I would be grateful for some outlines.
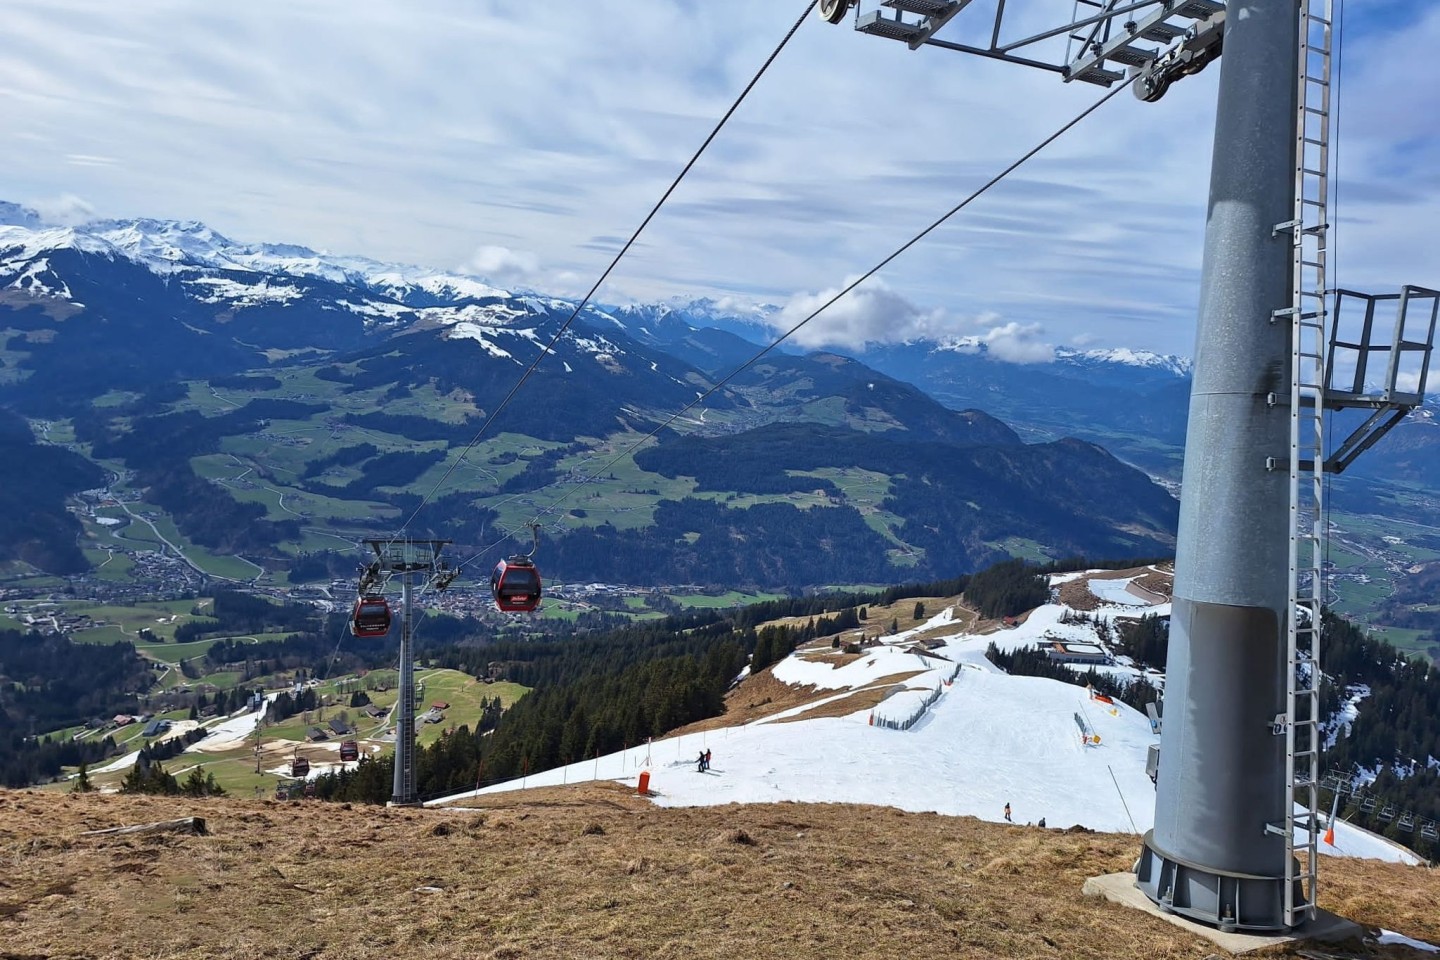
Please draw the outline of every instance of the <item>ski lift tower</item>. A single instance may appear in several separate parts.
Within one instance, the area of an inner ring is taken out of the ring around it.
[[[399,661],[398,696],[395,712],[396,742],[391,806],[412,806],[418,803],[415,772],[415,723],[417,700],[414,676],[413,623],[413,596],[416,579],[442,589],[454,579],[453,572],[439,558],[449,540],[369,539],[364,542],[376,553],[376,560],[370,565],[370,575],[386,578],[399,574],[402,585],[402,607]]]
[[[1440,294],[1415,287],[1385,298],[1342,292],[1332,323],[1328,267],[1332,0],[1117,0],[1073,0],[1069,18],[1017,32],[1018,16],[1061,5],[1025,0],[886,0],[867,14],[856,0],[819,0],[820,16],[838,25],[855,6],[855,30],[919,47],[932,46],[1053,72],[1062,80],[1108,87],[1128,80],[1139,98],[1153,103],[1173,84],[1222,57],[1192,390],[1188,422],[1154,828],[1144,836],[1136,883],[1161,909],[1230,930],[1284,931],[1315,917],[1319,766],[1319,637],[1324,539],[1323,475],[1339,471],[1422,401]],[[1370,418],[1327,458],[1323,434],[1327,411],[1370,409]],[[1339,387],[1336,371],[1354,372]]]

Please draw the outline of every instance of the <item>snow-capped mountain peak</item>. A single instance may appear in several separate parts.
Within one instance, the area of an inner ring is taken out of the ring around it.
[[[1162,355],[1147,351],[1140,351],[1127,348],[1111,348],[1107,349],[1078,350],[1056,349],[1057,358],[1077,359],[1101,363],[1107,363],[1169,371],[1177,376],[1186,377],[1191,375],[1193,365],[1191,359],[1172,355]]]
[[[1081,350],[1061,347],[1055,349],[1053,362],[1078,366],[1117,365],[1169,373],[1182,378],[1191,376],[1193,362],[1188,358],[1125,348],[1112,348]],[[953,336],[932,342],[922,341],[909,345],[930,347],[936,351],[975,355],[987,355],[990,351],[983,337],[976,336]]]
[[[192,273],[205,270],[235,271],[316,279],[367,286],[384,296],[414,307],[509,297],[509,292],[469,275],[446,273],[430,268],[380,262],[363,257],[329,254],[291,243],[246,243],[233,240],[197,220],[175,221],[147,218],[99,220],[72,227],[47,227],[34,212],[12,203],[0,203],[0,267],[18,264],[57,249],[72,249],[109,256],[122,256],[158,274]]]

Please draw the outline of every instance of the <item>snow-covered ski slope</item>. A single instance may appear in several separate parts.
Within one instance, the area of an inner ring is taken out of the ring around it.
[[[1084,687],[1041,678],[1006,675],[984,657],[989,642],[1011,649],[1055,637],[1095,643],[1097,635],[1085,625],[1059,623],[1067,608],[1052,602],[1032,612],[1020,626],[983,635],[968,634],[947,609],[917,629],[893,636],[855,658],[829,650],[801,650],[773,667],[775,678],[789,685],[816,687],[817,701],[746,724],[675,737],[429,803],[441,805],[494,792],[601,779],[633,785],[648,770],[650,795],[662,807],[786,801],[863,803],[1001,821],[1008,803],[1015,823],[1065,827],[1078,824],[1098,831],[1143,833],[1153,825],[1154,788],[1144,771],[1148,746],[1157,740],[1146,717],[1123,703],[1108,704],[1092,699]],[[1406,849],[1342,822],[1327,853],[1417,863]],[[1121,581],[1094,581],[1109,600],[1090,616],[1132,616],[1169,609],[1124,594]],[[905,721],[924,709],[908,729],[890,729],[872,720]],[[944,640],[944,645],[922,655],[916,639]],[[711,770],[698,772],[698,753],[712,751]],[[1084,743],[1076,716],[1099,742]],[[878,691],[890,694],[873,707],[859,698],[876,699]]]

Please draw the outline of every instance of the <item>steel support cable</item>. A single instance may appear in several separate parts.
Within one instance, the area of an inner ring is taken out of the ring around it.
[[[474,437],[390,539],[391,543],[400,538],[422,509],[430,502],[506,408],[544,358],[548,355],[591,300],[619,263],[701,157],[800,28],[819,0],[809,0],[802,14],[791,27],[661,196],[562,325],[520,377],[494,411],[487,417]]]
[[[592,474],[580,481],[538,513],[531,522],[536,524],[581,488],[594,481],[618,462],[667,428],[682,416],[713,395],[788,339],[815,318],[882,270],[981,196],[1128,87],[1137,78],[1132,76],[1112,89],[1006,167],[856,279],[850,283],[734,370],[644,436],[627,447]],[[461,563],[462,567],[478,559],[503,541],[495,541]]]

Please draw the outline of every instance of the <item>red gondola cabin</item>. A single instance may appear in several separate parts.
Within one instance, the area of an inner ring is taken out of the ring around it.
[[[310,761],[306,758],[298,756],[292,759],[290,775],[295,778],[302,778],[307,777],[310,771]]]
[[[542,581],[538,570],[532,561],[525,557],[517,556],[499,562],[494,569],[491,580],[492,594],[497,608],[504,612],[532,612],[539,606],[542,593]]]
[[[357,761],[359,758],[358,741],[343,741],[340,745],[339,752],[340,760],[343,762]]]
[[[350,623],[351,633],[358,637],[380,637],[389,633],[391,622],[390,608],[384,597],[377,595],[370,595],[357,598]]]

